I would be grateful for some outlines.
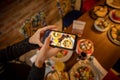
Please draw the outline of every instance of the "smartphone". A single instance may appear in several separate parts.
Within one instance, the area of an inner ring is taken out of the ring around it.
[[[58,31],[51,30],[49,34],[51,35],[50,42],[50,46],[55,47],[66,49],[71,50],[75,50],[76,46],[77,35],[69,33],[62,32]]]

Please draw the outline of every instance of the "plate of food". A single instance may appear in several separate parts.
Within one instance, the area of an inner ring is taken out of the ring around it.
[[[70,80],[99,80],[99,78],[97,74],[96,73],[96,72],[93,67],[86,63],[84,63],[80,61],[78,61],[72,68],[70,71]]]
[[[119,10],[113,9],[115,10],[111,10],[109,16],[112,21],[116,23],[120,23],[120,10]]]
[[[79,55],[82,51],[83,52],[87,53],[87,55],[91,55],[94,51],[94,46],[92,41],[88,39],[80,39],[79,41],[78,39],[76,51]]]
[[[117,23],[115,26],[110,28],[108,31],[108,38],[114,43],[118,45],[120,45],[120,24],[117,25]]]
[[[98,5],[94,7],[90,12],[90,16],[94,19],[98,18],[99,17],[105,17],[107,15],[108,11],[108,7],[104,5]]]
[[[69,77],[67,72],[62,72],[58,73],[57,71],[51,71],[45,76],[45,80],[69,80]]]
[[[119,9],[120,9],[120,0],[106,0],[106,4],[114,8]]]
[[[65,62],[70,59],[73,53],[73,51],[69,50],[67,50],[63,49],[59,51],[56,56],[51,57],[52,60],[54,61],[58,61]]]
[[[103,18],[97,18],[94,23],[94,26],[96,30],[102,32],[106,31],[110,28],[111,24],[110,23],[107,19]]]

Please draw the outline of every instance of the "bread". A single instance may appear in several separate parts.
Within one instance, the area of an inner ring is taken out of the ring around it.
[[[104,17],[107,13],[108,10],[106,6],[98,6],[94,7],[94,10],[93,10],[96,15],[100,17]]]
[[[45,80],[69,80],[68,74],[66,72],[62,72],[59,74],[59,73],[56,72],[50,73],[47,76]],[[61,75],[60,74],[61,74]]]

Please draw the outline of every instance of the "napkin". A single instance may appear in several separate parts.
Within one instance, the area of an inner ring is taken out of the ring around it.
[[[93,56],[93,60],[90,62],[91,64],[96,70],[99,76],[100,80],[104,80],[103,79],[106,75],[108,73],[106,69],[105,70],[93,55],[92,58]]]
[[[86,22],[77,20],[74,20],[73,23],[72,33],[77,34],[80,38],[82,36],[85,26]]]

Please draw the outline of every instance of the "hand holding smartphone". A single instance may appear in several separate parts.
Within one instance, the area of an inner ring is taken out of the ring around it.
[[[48,30],[47,32],[46,30],[45,37],[44,35],[43,39],[44,37],[43,42],[47,36],[50,35],[51,35],[50,42],[50,44],[49,45],[53,47],[56,47],[70,50],[75,50],[76,44],[77,35],[69,33],[61,32],[60,31]]]

